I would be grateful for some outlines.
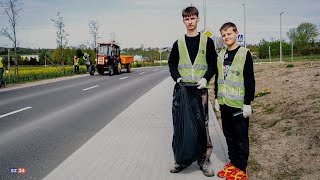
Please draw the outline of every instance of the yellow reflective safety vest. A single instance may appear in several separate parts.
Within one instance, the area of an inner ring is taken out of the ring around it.
[[[200,36],[199,49],[197,55],[195,59],[194,64],[191,62],[186,43],[185,38],[185,37],[178,39],[179,60],[178,69],[179,72],[184,82],[186,82],[197,83],[205,74],[208,68],[207,62],[206,59],[207,37],[207,36],[201,34]],[[208,81],[206,88],[209,88],[209,83]]]
[[[80,58],[74,58],[74,65],[79,65],[79,61],[78,63],[79,59]]]
[[[218,71],[218,93],[217,93],[219,104],[223,105],[224,104],[229,105],[227,106],[238,108],[242,108],[244,103],[244,97],[245,93],[244,82],[243,71],[247,53],[249,49],[241,47],[240,47],[234,58],[227,75],[225,80],[224,77],[223,65],[224,61],[224,56],[226,52],[226,49],[222,49],[219,54],[218,57],[218,65],[217,63]]]
[[[2,58],[0,56],[0,68],[4,68],[4,65],[2,61]]]

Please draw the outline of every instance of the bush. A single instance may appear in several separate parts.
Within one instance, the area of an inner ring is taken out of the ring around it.
[[[287,68],[291,68],[295,66],[292,64],[287,64],[286,68],[287,66]]]

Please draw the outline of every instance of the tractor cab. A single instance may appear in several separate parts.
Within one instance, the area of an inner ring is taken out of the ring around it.
[[[110,66],[112,60],[115,60],[120,58],[120,48],[117,44],[113,43],[98,43],[98,56],[97,65],[104,65],[109,64]]]
[[[98,51],[96,64],[98,73],[100,74],[104,74],[104,71],[108,71],[109,73],[109,75],[113,75],[113,73],[115,73],[119,74],[121,70],[121,67],[119,69],[118,66],[121,66],[120,56],[120,46],[112,42],[110,43],[98,43]]]

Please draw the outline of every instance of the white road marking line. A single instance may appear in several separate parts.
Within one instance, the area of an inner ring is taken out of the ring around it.
[[[27,107],[25,108],[11,112],[3,115],[0,115],[0,119],[1,118],[14,114],[28,109],[33,108],[31,107]]]
[[[122,80],[127,78],[129,77],[124,77],[122,78],[119,79]]]
[[[88,88],[83,89],[83,91],[84,91],[98,87],[100,85],[95,85],[97,86],[93,86]]]
[[[142,73],[138,73],[141,75],[145,73],[146,72],[140,72]]]
[[[158,69],[154,69],[156,70],[152,70],[154,71],[158,71]]]

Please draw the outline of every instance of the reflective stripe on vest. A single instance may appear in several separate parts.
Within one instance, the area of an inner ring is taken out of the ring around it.
[[[185,39],[185,37],[182,38],[178,40],[179,58],[178,70],[184,82],[186,82],[197,83],[205,74],[208,68],[208,66],[206,60],[207,37],[208,36],[200,35],[200,36],[199,49],[193,65],[192,64],[186,44]],[[206,89],[207,88],[209,88],[209,83],[208,81]]]
[[[244,84],[240,82],[234,82],[227,80],[223,81],[225,80],[218,79],[218,84],[225,84],[230,86],[243,87],[244,87]]]
[[[232,107],[238,108],[242,108],[243,106],[245,92],[244,83],[243,71],[246,58],[246,55],[248,51],[248,49],[241,47],[240,47],[234,58],[227,75],[225,81],[224,78],[223,65],[224,61],[224,57],[226,50],[226,49],[221,50],[218,57],[218,95],[217,93],[219,104],[225,104]]]

